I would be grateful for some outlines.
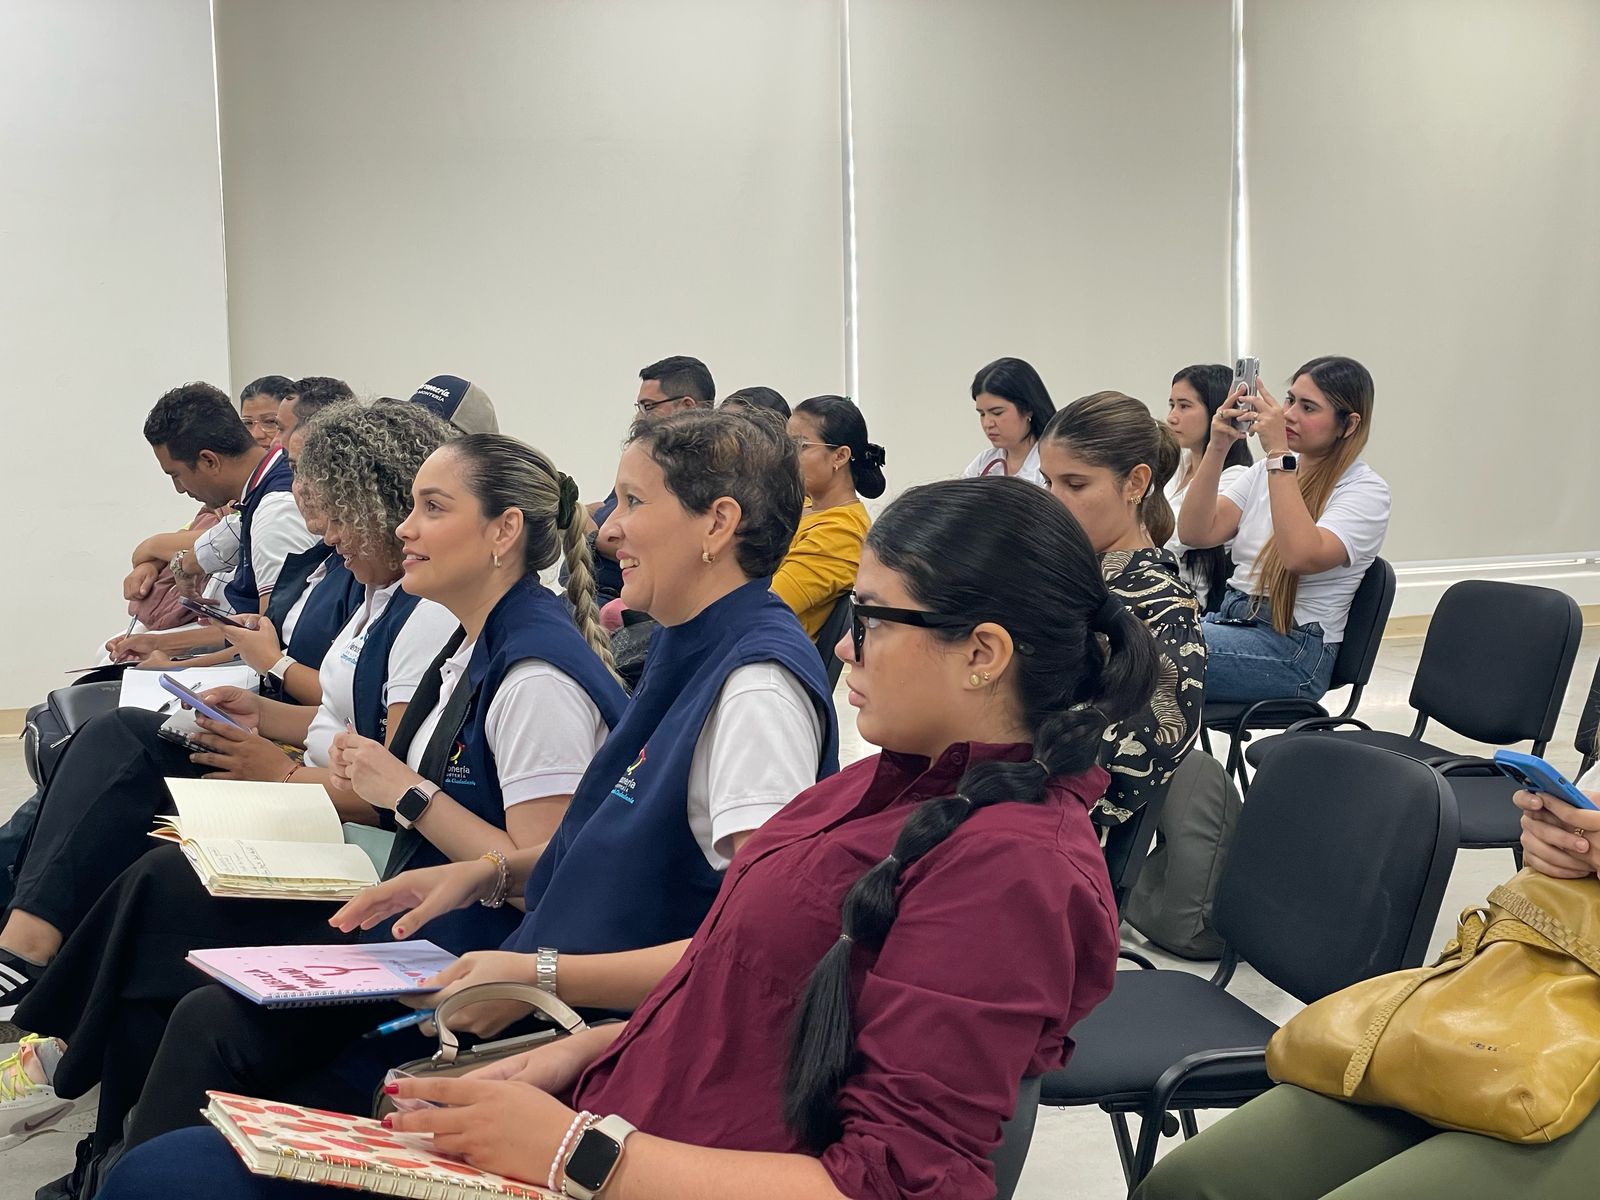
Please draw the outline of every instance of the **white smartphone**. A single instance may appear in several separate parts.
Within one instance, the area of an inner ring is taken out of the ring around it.
[[[1256,392],[1259,369],[1259,358],[1252,356],[1237,358],[1230,394],[1237,389],[1242,382],[1245,386],[1245,396],[1253,396]],[[1235,419],[1235,427],[1245,433],[1251,432],[1250,423],[1241,419]],[[1245,400],[1241,400],[1238,406],[1253,410],[1254,406]]]

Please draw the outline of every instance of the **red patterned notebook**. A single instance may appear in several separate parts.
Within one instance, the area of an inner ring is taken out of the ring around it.
[[[351,1188],[421,1200],[482,1200],[489,1195],[528,1200],[556,1195],[542,1188],[474,1168],[435,1152],[430,1135],[390,1132],[371,1119],[211,1091],[204,1115],[227,1139],[253,1174]]]

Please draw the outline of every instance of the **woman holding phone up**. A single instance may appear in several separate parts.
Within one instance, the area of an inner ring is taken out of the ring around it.
[[[1263,386],[1248,394],[1241,384],[1214,416],[1209,443],[1192,478],[1178,518],[1177,537],[1189,547],[1210,548],[1232,541],[1235,568],[1218,611],[1208,614],[1202,627],[1207,646],[1206,699],[1242,703],[1279,697],[1315,700],[1326,692],[1355,591],[1385,538],[1390,511],[1389,485],[1359,457],[1370,433],[1374,401],[1374,381],[1364,366],[1349,357],[1319,357],[1295,371],[1282,406]],[[1218,485],[1232,445],[1253,432],[1266,456],[1223,490]]]

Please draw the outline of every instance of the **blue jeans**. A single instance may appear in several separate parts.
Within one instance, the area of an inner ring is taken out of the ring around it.
[[[177,1196],[203,1200],[328,1200],[344,1194],[323,1185],[290,1182],[251,1174],[222,1135],[207,1125],[179,1130],[133,1148],[113,1167],[98,1194],[99,1200],[165,1200]]]
[[[1207,648],[1205,700],[1229,703],[1250,703],[1264,699],[1291,698],[1316,701],[1328,690],[1339,643],[1325,644],[1320,625],[1315,622],[1293,627],[1286,636],[1273,629],[1269,601],[1260,599],[1258,611],[1251,616],[1252,598],[1229,587],[1217,612],[1204,615],[1201,629]]]

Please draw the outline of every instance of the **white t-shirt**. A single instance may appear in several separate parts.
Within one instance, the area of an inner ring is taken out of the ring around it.
[[[353,689],[356,666],[370,626],[384,612],[400,585],[398,581],[380,589],[368,588],[366,601],[335,637],[319,669],[322,700],[309,728],[304,759],[309,767],[326,767],[332,741],[354,717]],[[460,624],[444,606],[422,599],[407,619],[391,646],[384,680],[383,701],[385,707],[410,702],[429,666]]]
[[[525,659],[513,665],[502,680],[489,707],[486,723],[487,739],[499,778],[504,808],[532,800],[571,794],[609,731],[599,709],[573,678],[540,659]],[[466,642],[442,665],[439,702],[418,728],[407,753],[407,765],[417,771],[444,709],[465,673],[476,642]],[[442,786],[449,792],[447,780],[434,780]]]
[[[701,732],[691,764],[687,798],[689,825],[709,865],[724,871],[731,861],[731,836],[757,829],[794,797],[816,783],[823,733],[821,721],[806,691],[789,670],[771,661],[744,665],[729,675]]]
[[[286,556],[308,549],[321,539],[309,531],[291,493],[284,491],[264,495],[254,510],[251,528],[251,559],[258,593],[264,594],[272,591]],[[222,521],[202,532],[196,541],[194,553],[196,564],[209,573],[235,568],[240,544],[240,516],[230,513]]]
[[[977,456],[963,471],[963,478],[984,477],[1006,477],[1006,452],[1000,447],[992,447]],[[1042,487],[1046,486],[1040,467],[1038,442],[1034,443],[1016,477]]]
[[[309,598],[314,590],[327,577],[330,556],[317,565],[307,578],[304,588],[284,617],[282,627],[278,630],[280,644],[286,646],[291,639]]]
[[[1194,575],[1184,561],[1183,555],[1192,548],[1181,542],[1177,535],[1175,526],[1175,532],[1164,547],[1177,558],[1180,577],[1194,590],[1198,601],[1203,608],[1209,600],[1209,588],[1207,579]],[[1178,483],[1183,471],[1181,465],[1164,487],[1164,494],[1173,512],[1175,520],[1180,513],[1189,485]],[[1249,468],[1242,464],[1224,467],[1219,480],[1218,495],[1224,494],[1228,486],[1242,476]],[[1231,550],[1232,542],[1224,544],[1224,550]],[[1185,452],[1185,464],[1189,453]]]
[[[1340,643],[1347,620],[1349,607],[1362,576],[1383,545],[1392,503],[1388,484],[1362,460],[1355,461],[1337,482],[1317,526],[1335,533],[1346,549],[1347,565],[1299,578],[1293,622],[1298,625],[1316,622],[1322,626],[1324,645]],[[1232,551],[1236,569],[1229,582],[1232,588],[1250,595],[1260,586],[1253,579],[1259,557],[1272,532],[1268,475],[1265,460],[1260,460],[1219,494],[1239,507],[1241,516]]]

